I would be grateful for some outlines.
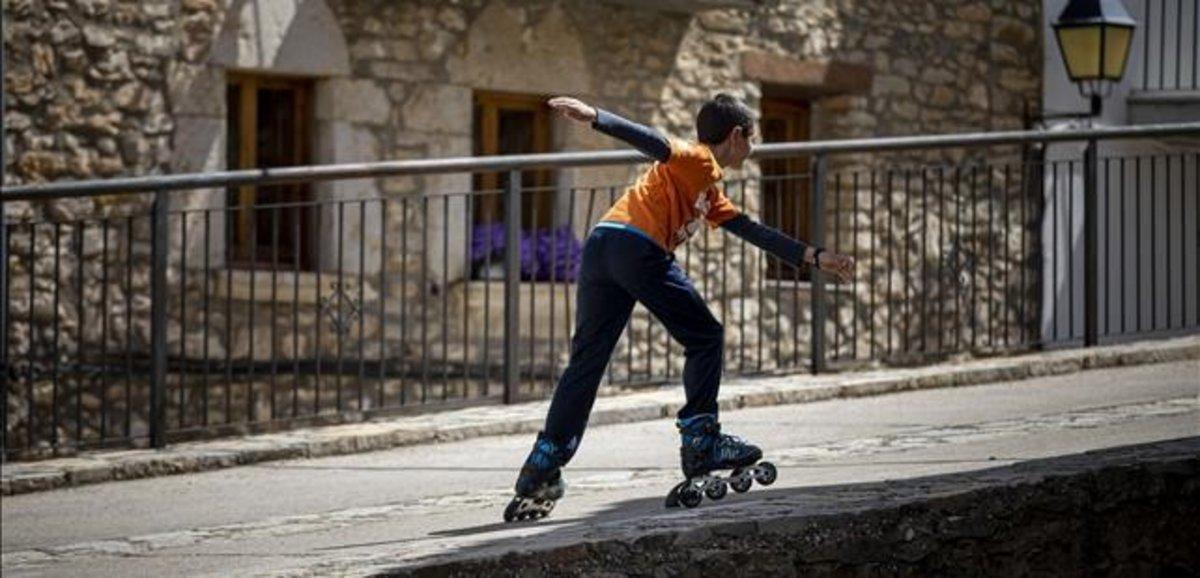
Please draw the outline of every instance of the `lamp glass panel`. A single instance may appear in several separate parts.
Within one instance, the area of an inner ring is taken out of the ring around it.
[[[1109,80],[1120,80],[1124,72],[1133,32],[1133,27],[1126,27],[1106,26],[1105,31],[1104,77]]]
[[[1088,26],[1084,27],[1064,27],[1056,30],[1068,74],[1073,81],[1095,79],[1100,76],[1100,52],[1101,26]]]

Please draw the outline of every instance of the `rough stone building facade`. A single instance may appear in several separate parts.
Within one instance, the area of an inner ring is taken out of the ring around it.
[[[1040,2],[999,0],[892,2],[756,0],[646,2],[561,0],[5,0],[5,184],[203,171],[280,164],[416,159],[512,151],[611,149],[617,143],[528,107],[548,95],[571,94],[686,139],[698,104],[720,90],[736,94],[774,121],[775,136],[810,140],[1021,128],[1040,98]],[[487,222],[488,202],[463,193],[500,184],[500,177],[453,175],[339,181],[267,192],[274,203],[306,198],[308,208],[284,207],[252,217],[230,204],[256,198],[253,189],[172,193],[169,352],[211,361],[212,377],[173,380],[172,399],[193,400],[224,378],[228,360],[277,358],[290,372],[292,359],[323,355],[378,360],[404,374],[450,372],[453,360],[497,364],[501,288],[471,263],[471,234]],[[15,360],[56,354],[63,363],[103,351],[144,350],[149,338],[149,195],[6,204],[9,221],[64,222],[56,256],[54,225],[11,228],[9,353]],[[852,187],[851,173],[897,162],[905,156],[845,155],[830,159],[830,171],[847,175],[826,201],[831,220],[843,226],[838,248],[858,252],[861,280],[836,308],[845,337],[839,347],[868,348],[868,325],[917,326],[904,277],[920,259],[943,264],[948,240],[935,237],[933,254],[914,248],[886,258],[868,249],[895,245],[929,223],[908,205],[917,188]],[[806,284],[765,278],[765,259],[712,231],[679,255],[725,321],[733,369],[803,365],[807,352]],[[526,214],[530,229],[568,227],[580,239],[614,192],[636,175],[636,166],[568,170],[528,180],[549,191],[525,197],[542,215]],[[562,366],[570,320],[570,283],[523,283],[522,300],[541,336],[526,343],[530,368]],[[679,374],[678,352],[640,311],[614,370],[621,376]],[[745,209],[799,233],[807,231],[807,201],[770,212],[758,165],[732,176],[729,192]],[[380,383],[379,398],[356,389],[349,407],[389,405],[399,396],[463,395],[476,386],[469,376],[431,392]],[[220,395],[260,417],[298,399],[253,387],[262,375]],[[296,233],[282,266],[248,254],[285,238],[291,227]],[[915,328],[870,338],[906,351]],[[342,403],[341,383],[321,400],[302,399],[315,412]],[[77,403],[106,406],[110,392],[80,377],[76,388],[105,392]],[[987,275],[999,295],[1029,288]],[[182,426],[210,422],[189,410],[172,414]],[[962,162],[980,152],[949,151],[934,160]],[[896,304],[896,320],[876,295],[865,297],[869,285]],[[959,207],[972,202],[951,188],[943,196]],[[264,243],[261,228],[276,224],[284,232]],[[785,164],[770,170],[805,173],[808,164]],[[1004,180],[999,198],[1016,194],[1014,180]],[[1021,229],[1016,211],[999,215]],[[10,387],[10,413],[22,411]],[[233,409],[212,421],[238,421]],[[1023,258],[1018,246],[1005,271]],[[993,303],[982,315],[1004,315]],[[354,383],[361,369],[343,370]],[[487,319],[491,345],[479,326]]]

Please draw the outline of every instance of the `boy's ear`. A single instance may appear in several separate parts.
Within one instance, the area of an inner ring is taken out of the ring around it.
[[[741,126],[736,126],[731,129],[722,143],[723,144],[730,144],[732,141],[736,133],[741,133],[743,130]]]

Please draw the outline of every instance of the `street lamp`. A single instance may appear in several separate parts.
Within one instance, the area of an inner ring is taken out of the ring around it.
[[[1099,116],[1101,109],[1101,99],[1109,94],[1114,83],[1119,82],[1124,72],[1136,23],[1129,15],[1120,0],[1070,0],[1053,25],[1058,44],[1070,79],[1077,84],[1082,96],[1090,98],[1091,116]]]
[[[1069,78],[1078,86],[1081,95],[1090,98],[1090,116],[1097,117],[1101,113],[1102,98],[1110,93],[1113,86],[1123,75],[1136,23],[1129,15],[1119,0],[1070,0],[1053,25]],[[1085,149],[1083,173],[1084,181],[1084,345],[1091,347],[1099,343],[1098,214],[1097,208],[1098,164],[1096,139],[1089,138]]]

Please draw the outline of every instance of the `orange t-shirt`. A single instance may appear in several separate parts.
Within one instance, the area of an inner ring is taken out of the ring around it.
[[[699,229],[701,222],[707,220],[713,228],[740,214],[716,184],[724,177],[721,168],[708,147],[702,144],[670,140],[671,154],[665,163],[657,162],[646,172],[618,199],[601,220],[628,224],[649,235],[670,253]]]

